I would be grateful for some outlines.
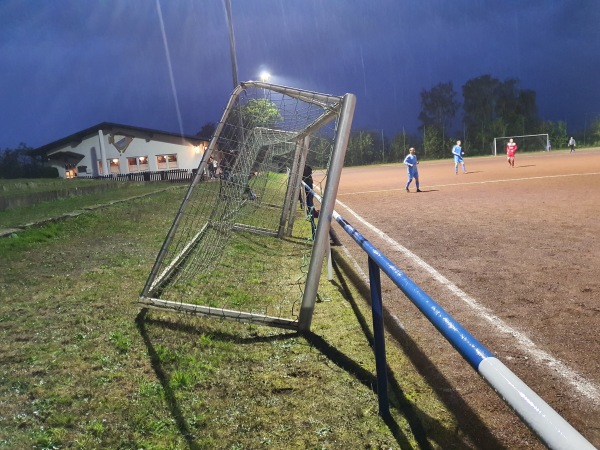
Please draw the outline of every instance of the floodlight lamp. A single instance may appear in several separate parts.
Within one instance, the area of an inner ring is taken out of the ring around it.
[[[268,82],[271,77],[271,74],[268,72],[264,71],[260,73],[260,78],[262,82]]]

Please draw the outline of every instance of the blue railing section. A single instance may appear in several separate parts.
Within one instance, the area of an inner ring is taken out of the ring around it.
[[[383,304],[381,293],[380,273],[381,269],[407,297],[431,322],[459,353],[518,415],[548,448],[570,450],[595,450],[594,446],[588,441],[476,339],[381,252],[364,237],[346,220],[334,210],[333,218],[360,247],[364,250],[368,257],[370,287],[374,332],[374,350],[376,362],[379,408],[379,414],[384,417],[389,415],[389,400],[387,392],[387,364],[385,350],[385,342]],[[316,199],[321,203],[321,197],[311,189]],[[327,218],[320,217],[320,221]]]
[[[463,356],[476,371],[482,360],[493,355],[416,284],[409,278],[393,263],[367,240],[341,216],[334,212],[334,218],[342,227],[367,254],[370,260],[374,261],[377,267],[381,269],[402,291]],[[371,273],[371,264],[369,267]]]

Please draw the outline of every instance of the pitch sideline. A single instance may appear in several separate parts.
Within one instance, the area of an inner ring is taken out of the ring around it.
[[[500,332],[514,337],[523,352],[530,355],[537,363],[545,365],[554,370],[580,393],[593,402],[596,406],[600,406],[600,389],[596,384],[580,375],[561,361],[536,346],[534,342],[522,333],[512,328],[489,310],[481,305],[472,297],[466,293],[418,256],[388,236],[383,232],[371,224],[338,199],[336,202],[346,210],[367,228],[430,274],[433,278],[473,309],[481,318],[489,322]]]
[[[593,172],[589,173],[582,173],[570,174],[552,175],[531,177],[503,179],[482,181],[465,182],[434,185],[427,185],[421,184],[421,187],[426,188],[435,188],[450,187],[470,185],[477,185],[508,182],[517,181],[527,181],[545,179],[568,177],[600,175],[600,172]],[[342,193],[338,193],[338,197],[350,195],[357,195],[378,193],[400,191],[404,191],[404,188],[395,188],[393,189],[367,191],[363,191]]]

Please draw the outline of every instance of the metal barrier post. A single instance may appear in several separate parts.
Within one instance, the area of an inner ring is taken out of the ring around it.
[[[368,261],[370,285],[370,289],[374,336],[374,349],[376,365],[377,381],[377,389],[379,405],[379,415],[382,417],[389,417],[389,401],[387,389],[387,368],[385,346],[384,325],[380,278],[380,269],[376,262],[369,256]]]

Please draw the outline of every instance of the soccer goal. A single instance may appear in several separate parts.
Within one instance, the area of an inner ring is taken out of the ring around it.
[[[329,244],[329,229],[356,102],[354,95],[334,96],[255,81],[239,84],[234,91],[169,230],[139,299],[141,307],[295,329],[309,330],[316,299],[323,265]],[[299,210],[302,175],[306,164],[312,168],[315,188],[322,192],[319,218],[311,211]],[[218,161],[216,172],[207,170],[209,161]]]
[[[549,151],[551,150],[551,145],[548,134],[535,134],[533,135],[512,136],[504,137],[498,137],[494,138],[493,147],[493,154],[497,155],[498,153],[503,154],[505,153],[506,145],[512,138],[517,144],[519,152],[526,152]]]

